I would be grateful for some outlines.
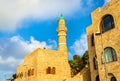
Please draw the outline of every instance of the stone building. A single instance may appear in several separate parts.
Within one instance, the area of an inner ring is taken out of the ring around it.
[[[120,81],[120,0],[110,0],[103,8],[99,8],[92,12],[92,23],[87,29],[88,46],[89,54],[90,71],[91,75],[91,81],[106,81],[107,78],[107,81]]]
[[[15,81],[90,81],[90,72],[89,67],[85,67],[82,71],[75,76],[73,77],[71,77],[71,73],[70,68],[68,61],[68,52],[66,42],[67,29],[65,25],[65,21],[63,17],[61,16],[58,21],[58,28],[57,32],[58,36],[58,49],[57,51],[55,50],[41,49],[39,48],[34,51],[26,56],[24,59],[24,63],[18,66],[17,70],[16,77]]]
[[[58,28],[57,32],[58,36],[58,42],[59,42],[58,46],[58,50],[56,51],[57,50],[41,49],[39,48],[34,51],[26,56],[24,59],[24,63],[18,66],[17,71],[17,79],[16,77],[15,81],[65,81],[71,77],[70,71],[70,67],[68,63],[68,52],[66,42],[67,29],[65,25],[65,21],[63,17],[61,16],[58,22]]]

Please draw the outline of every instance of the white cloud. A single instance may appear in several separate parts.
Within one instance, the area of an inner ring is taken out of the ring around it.
[[[104,4],[108,3],[110,0],[104,0]]]
[[[0,30],[3,31],[10,31],[14,30],[18,27],[20,27],[20,24],[23,19],[24,21],[24,19],[29,17],[30,18],[42,20],[47,19],[54,18],[60,15],[61,13],[65,15],[69,15],[73,13],[80,8],[81,3],[80,1],[82,0],[0,0]]]
[[[88,49],[87,43],[87,39],[86,34],[82,34],[80,37],[80,39],[75,41],[73,45],[71,46],[71,50],[74,50],[75,54],[77,54],[81,56],[85,53],[84,52]]]
[[[54,40],[49,39],[48,41],[52,46],[53,49],[57,49],[57,42]]]
[[[0,65],[9,65],[10,68],[14,68],[15,67],[19,64],[22,63],[22,60],[14,59],[16,58],[12,57],[11,56],[6,59],[3,59],[0,55]]]
[[[22,24],[25,20],[29,20],[33,19],[38,20],[44,20],[58,17],[61,13],[65,16],[71,16],[69,15],[76,13],[74,12],[79,12],[83,14],[83,15],[87,13],[90,13],[92,11],[93,7],[96,4],[92,4],[94,3],[94,0],[0,0],[0,31],[13,31],[21,27],[23,27]]]
[[[56,41],[54,40],[49,39],[47,44],[45,41],[40,42],[40,41],[33,39],[35,38],[31,36],[29,41],[25,41],[22,37],[18,36],[13,36],[13,37],[6,39],[0,39],[0,67],[1,65],[0,70],[4,71],[9,70],[7,71],[15,70],[17,66],[18,65],[23,62],[23,58],[32,51],[38,48],[43,48],[45,47],[49,49],[56,49],[57,45],[56,46]]]
[[[18,48],[18,49],[21,48],[23,50],[25,50],[23,51],[27,53],[32,51],[38,48],[43,48],[52,49],[56,48],[53,46],[56,46],[56,41],[54,40],[48,39],[55,42],[50,45],[46,45],[48,44],[44,41],[40,42],[40,41],[33,39],[35,38],[31,36],[30,39],[30,41],[25,41],[19,36],[15,36],[11,38],[10,39],[11,44],[12,43],[16,43],[14,44],[18,46],[14,46]],[[50,41],[49,43],[51,43]],[[20,46],[20,47],[19,48],[19,46]],[[24,54],[24,53],[23,52],[23,54]]]

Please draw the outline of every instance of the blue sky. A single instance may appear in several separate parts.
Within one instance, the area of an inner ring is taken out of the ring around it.
[[[12,73],[16,72],[16,68],[19,64],[23,62],[23,58],[32,51],[39,47],[41,48],[46,47],[46,48],[56,50],[58,41],[57,35],[56,31],[58,26],[58,20],[60,15],[63,14],[64,17],[66,21],[66,25],[68,30],[67,37],[67,43],[69,55],[69,59],[71,59],[74,54],[77,54],[81,56],[88,48],[87,49],[86,29],[86,27],[90,25],[92,21],[91,20],[91,12],[96,9],[96,8],[101,7],[108,1],[106,0],[9,0],[0,0],[0,78],[4,79],[6,74],[6,78],[10,77]]]

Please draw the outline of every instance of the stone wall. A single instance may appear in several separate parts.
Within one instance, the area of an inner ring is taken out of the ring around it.
[[[38,49],[36,50],[30,54],[25,57],[24,62],[24,63],[20,65],[17,69],[17,73],[18,77],[15,81],[61,81],[66,80],[71,77],[70,74],[70,67],[68,63],[68,58],[66,52],[57,51],[45,49]],[[28,70],[31,70],[29,69],[34,69],[34,74],[29,76],[28,75]],[[51,68],[50,73],[47,73],[47,69],[50,67]],[[20,74],[22,73],[23,75]]]
[[[87,28],[88,45],[90,60],[89,58],[90,64],[91,77],[92,81],[96,81],[96,77],[93,75],[99,75],[100,81],[105,81],[105,75],[104,64],[103,64],[101,59],[102,55],[102,50],[101,35],[95,35],[96,32],[100,32],[102,18],[106,15],[109,14],[113,16],[114,20],[115,28],[114,28],[103,33],[102,34],[103,48],[110,47],[111,47],[116,51],[117,57],[117,61],[111,62],[106,64],[107,68],[108,77],[108,81],[110,81],[111,77],[111,76],[115,76],[117,80],[118,81],[120,81],[120,54],[119,56],[120,52],[120,0],[111,0],[110,2],[105,5],[102,9],[100,8],[96,9],[93,13],[92,11],[92,25]],[[98,64],[98,72],[95,72],[95,71],[93,67],[94,66],[93,61],[93,57],[95,53],[97,58]],[[94,34],[94,39],[95,45],[93,48],[91,45],[91,37],[92,33]]]
[[[92,81],[95,81],[95,79],[98,74],[98,70],[96,69],[94,69],[94,61],[93,63],[94,60],[92,59],[96,58],[96,53],[95,46],[96,45],[92,46],[91,41],[92,34],[94,37],[94,28],[90,26],[91,27],[87,28],[87,36],[88,46],[89,52],[88,50],[89,57],[89,61],[90,65],[89,63],[90,67],[90,72]]]
[[[77,74],[77,75],[72,78],[66,81],[91,81],[90,72],[90,71],[89,67],[85,67],[84,69],[83,67],[83,70]]]
[[[64,79],[68,80],[66,79],[70,78],[70,67],[68,63],[68,60],[66,54],[64,54],[64,52],[55,51],[51,50],[41,50],[43,51],[39,51],[38,56],[38,74],[37,78],[39,78],[45,81],[63,81]],[[49,67],[55,67],[56,71],[55,70],[55,74],[46,74],[46,69]],[[40,58],[42,59],[39,59]]]

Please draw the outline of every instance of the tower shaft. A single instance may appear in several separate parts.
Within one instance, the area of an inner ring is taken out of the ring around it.
[[[66,38],[67,33],[67,29],[65,25],[65,20],[62,18],[60,18],[58,22],[58,51],[62,51],[67,52]]]

